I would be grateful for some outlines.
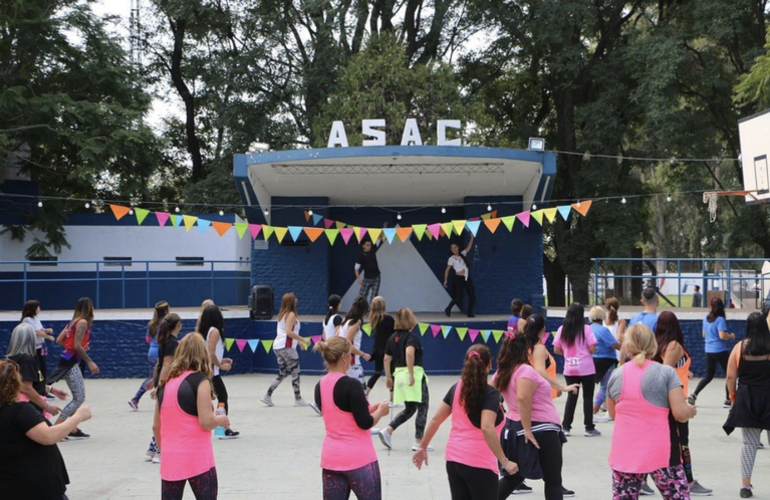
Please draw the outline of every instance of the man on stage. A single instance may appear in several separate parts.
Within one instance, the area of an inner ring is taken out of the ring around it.
[[[366,298],[367,302],[371,304],[372,299],[378,295],[381,279],[376,253],[379,249],[383,241],[382,233],[378,238],[375,245],[371,240],[366,240],[362,245],[362,251],[359,255],[354,268],[357,283],[360,285],[359,296]],[[361,272],[363,272],[364,279],[361,278]]]

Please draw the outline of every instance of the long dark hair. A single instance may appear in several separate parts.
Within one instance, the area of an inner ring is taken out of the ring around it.
[[[747,317],[746,339],[744,343],[743,355],[754,356],[761,356],[770,354],[770,330],[765,319],[761,313],[753,312]]]
[[[528,339],[530,346],[534,347],[540,340],[539,334],[545,326],[545,320],[540,314],[531,314],[526,320],[524,328],[524,334]]]
[[[24,305],[22,310],[21,321],[28,317],[33,318],[37,316],[37,310],[41,304],[38,300],[28,300]]]
[[[458,254],[461,258],[465,264],[466,268],[470,269],[470,265],[469,261],[465,255],[463,255],[462,250],[459,244],[458,244],[454,242],[450,244],[450,249],[452,245],[457,246],[458,250]],[[451,256],[454,256],[453,252]]]
[[[163,345],[167,343],[172,331],[178,326],[181,321],[181,319],[179,315],[175,313],[169,313],[164,319],[160,326],[157,338],[158,345]]]
[[[656,328],[654,332],[658,346],[658,350],[653,358],[654,361],[661,363],[663,362],[663,353],[669,343],[674,342],[678,343],[689,357],[689,353],[684,345],[684,339],[680,323],[676,315],[670,311],[664,311],[659,316]]]
[[[488,384],[487,378],[491,364],[491,356],[489,348],[485,345],[481,344],[476,344],[467,349],[461,374],[461,392],[459,396],[459,401],[464,407],[467,413],[471,415],[478,411],[480,401],[487,388]]]
[[[584,330],[585,326],[584,317],[584,309],[582,305],[578,303],[572,303],[569,307],[565,315],[561,333],[561,339],[565,345],[570,346],[574,345],[579,340],[584,340]]]
[[[72,320],[69,325],[70,328],[78,321],[82,319],[86,320],[88,327],[90,328],[93,322],[94,316],[94,310],[92,300],[87,297],[82,297],[76,302]]]
[[[326,316],[324,320],[324,324],[328,324],[331,317],[338,311],[341,300],[340,296],[335,294],[329,295],[328,301],[327,312]]]
[[[711,310],[707,317],[707,322],[711,323],[715,321],[717,317],[721,317],[725,318],[725,307],[724,303],[721,298],[717,297],[713,297],[710,303]]]
[[[511,311],[512,315],[519,316],[520,316],[523,305],[524,307],[524,302],[518,298],[514,298],[511,302]]]
[[[158,301],[155,306],[153,317],[148,326],[148,333],[151,338],[155,338],[158,327],[168,314],[169,314],[170,306],[167,301]]]
[[[510,383],[513,374],[518,366],[524,364],[528,363],[530,345],[527,336],[517,331],[512,333],[513,339],[506,334],[497,357],[497,371],[494,386],[501,392],[507,389]]]
[[[200,327],[199,333],[205,339],[209,331],[212,327],[217,329],[222,337],[224,336],[224,321],[223,316],[219,307],[214,305],[205,308],[201,316]]]
[[[367,301],[365,297],[358,296],[353,302],[350,309],[345,316],[344,321],[350,321],[351,323],[362,322],[364,317],[368,311],[369,306]]]

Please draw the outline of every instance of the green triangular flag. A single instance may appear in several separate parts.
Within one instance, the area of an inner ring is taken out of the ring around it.
[[[418,327],[421,335],[424,336],[425,333],[429,327],[429,324],[425,323],[418,323]]]
[[[134,213],[135,213],[138,225],[141,225],[144,220],[150,212],[149,210],[138,208],[134,208]]]
[[[463,341],[468,331],[468,327],[456,327],[455,330],[456,330],[461,341]]]
[[[542,209],[540,210],[532,211],[530,214],[533,219],[535,219],[541,226],[543,223],[543,218],[544,214]]]
[[[237,234],[241,240],[248,229],[249,224],[245,222],[236,222],[234,225],[237,231]]]
[[[235,341],[235,339],[230,338],[226,338],[224,341],[226,349],[228,352],[230,350],[232,346]]]
[[[364,324],[361,328],[363,332],[364,332],[368,335],[366,336],[371,336],[371,324]]]
[[[418,224],[412,226],[413,231],[417,237],[419,242],[420,241],[428,225],[424,224]]]
[[[501,218],[501,220],[505,225],[509,231],[512,231],[512,228],[515,220],[515,216],[509,216]]]
[[[331,245],[333,245],[339,233],[339,229],[325,229],[324,231]]]
[[[267,241],[273,233],[274,232],[274,228],[272,226],[262,225],[262,229],[264,240]]]
[[[448,335],[451,331],[452,330],[452,326],[448,325],[444,325],[442,326],[441,326],[443,337],[446,339]]]
[[[442,223],[441,226],[446,236],[446,237],[450,237],[452,233],[453,228],[453,224],[450,222],[446,223]]]
[[[269,353],[272,347],[274,340],[261,340],[261,343],[267,354],[268,353]]]
[[[487,342],[491,334],[491,330],[481,330],[481,332],[480,332],[485,342]]]
[[[501,338],[503,335],[503,330],[492,330],[492,333],[494,337],[496,343],[499,343]]]

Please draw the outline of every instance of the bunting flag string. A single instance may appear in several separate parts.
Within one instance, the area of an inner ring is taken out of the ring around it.
[[[249,223],[234,216],[235,222],[213,221],[186,214],[170,214],[166,212],[154,212],[159,226],[164,227],[171,220],[171,227],[184,226],[188,233],[196,225],[201,235],[211,226],[221,238],[234,226],[240,239],[248,232],[254,240],[261,236],[267,242],[273,235],[278,243],[282,243],[288,233],[292,242],[297,242],[304,235],[314,244],[323,234],[330,245],[334,245],[338,238],[347,246],[354,235],[359,244],[368,233],[370,240],[375,241],[382,237],[389,244],[398,241],[405,243],[414,236],[420,242],[425,236],[429,239],[450,238],[453,234],[461,235],[466,229],[475,237],[482,226],[491,234],[495,234],[501,223],[511,232],[516,222],[528,228],[533,220],[542,226],[545,222],[554,223],[558,214],[564,221],[568,221],[572,211],[585,218],[592,205],[592,199],[576,203],[531,211],[527,210],[513,215],[499,217],[496,210],[478,217],[462,220],[382,228],[371,228],[355,226],[305,211],[305,219],[308,224],[312,222],[312,226],[292,226],[284,227]],[[117,221],[133,212],[137,224],[141,226],[151,212],[145,209],[110,204],[110,208]]]

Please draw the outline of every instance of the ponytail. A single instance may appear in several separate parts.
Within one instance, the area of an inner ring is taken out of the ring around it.
[[[326,316],[324,320],[324,324],[327,325],[331,317],[338,311],[341,300],[340,296],[335,294],[329,295],[328,301],[327,312]]]
[[[478,344],[469,348],[466,354],[461,376],[462,385],[459,400],[469,415],[479,411],[479,404],[488,384],[487,379],[491,362],[491,355],[488,347],[484,345]]]

